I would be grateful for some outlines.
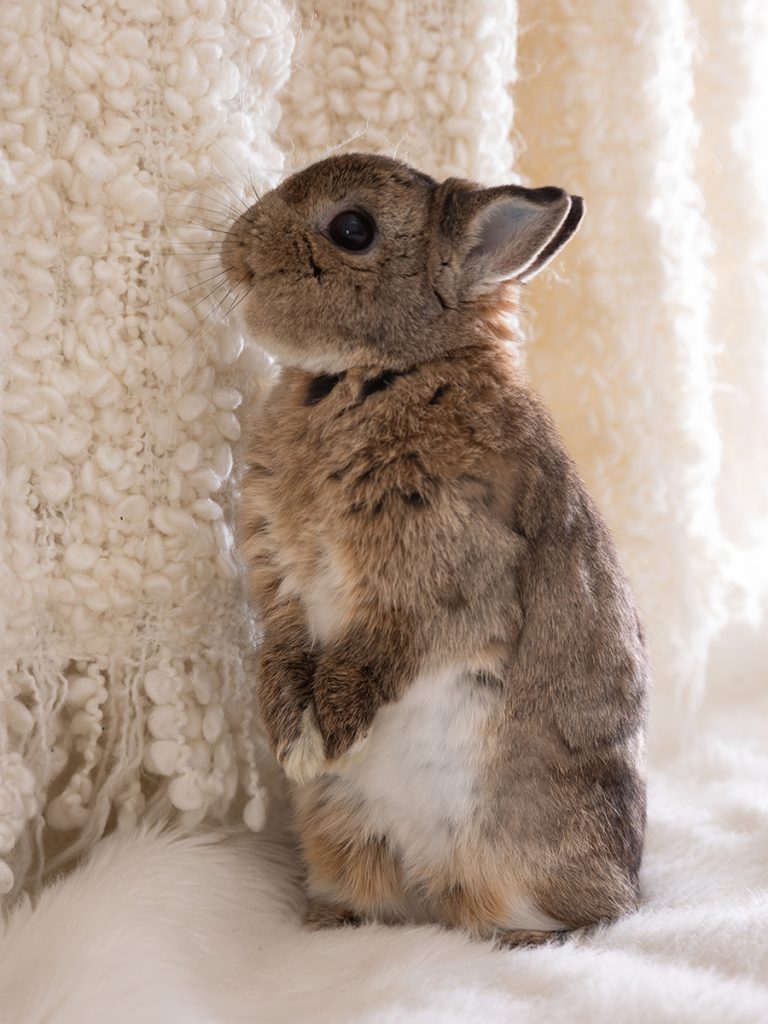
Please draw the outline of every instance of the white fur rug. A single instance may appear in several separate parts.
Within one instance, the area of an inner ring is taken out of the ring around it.
[[[748,714],[716,708],[691,740],[687,753],[651,774],[650,825],[644,873],[645,906],[640,913],[598,934],[576,936],[560,947],[501,952],[438,929],[370,927],[310,934],[299,928],[301,898],[292,850],[275,829],[262,834],[174,838],[145,832],[102,841],[86,866],[44,894],[32,915],[26,906],[15,910],[0,941],[0,1019],[9,1024],[150,1024],[173,1021],[188,1024],[292,1024],[310,1020],[317,1024],[427,1024],[535,1022],[695,1022],[699,1024],[757,1024],[768,1019],[768,758],[765,742],[768,701],[759,715],[753,699]]]

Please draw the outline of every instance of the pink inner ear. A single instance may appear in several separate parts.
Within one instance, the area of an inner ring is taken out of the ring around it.
[[[518,236],[524,237],[541,214],[541,209],[526,203],[507,201],[496,203],[489,211],[488,218],[484,221],[476,247],[488,250],[497,250],[505,248]]]
[[[567,216],[545,247],[531,263],[517,277],[522,284],[531,279],[551,261],[567,243],[579,228],[585,212],[585,204],[583,198],[575,195],[570,195],[571,204]]]
[[[467,257],[466,266],[477,280],[490,282],[517,277],[531,265],[554,236],[567,216],[571,200],[562,192],[555,203],[533,202],[521,196],[507,197],[495,200],[479,216],[479,234]]]

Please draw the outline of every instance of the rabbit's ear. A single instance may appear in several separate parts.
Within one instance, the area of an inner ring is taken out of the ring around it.
[[[528,281],[556,255],[578,228],[584,212],[583,200],[555,187],[529,189],[518,186],[504,186],[488,189],[474,189],[465,182],[449,180],[440,187],[438,222],[436,226],[441,257],[435,287],[447,305],[454,305],[456,300],[471,299],[487,292],[500,282],[507,280]]]
[[[575,233],[578,229],[585,213],[585,204],[582,197],[569,194],[570,208],[563,222],[549,241],[532,262],[520,273],[516,277],[521,283],[525,283],[531,279],[555,257]]]

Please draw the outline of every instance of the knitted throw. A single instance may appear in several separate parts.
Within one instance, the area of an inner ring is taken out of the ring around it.
[[[280,0],[230,4],[222,0],[104,0],[83,5],[75,0],[8,0],[0,6],[0,201],[2,294],[0,348],[4,376],[0,582],[1,648],[0,655],[0,856],[0,883],[6,891],[17,881],[91,845],[109,825],[127,826],[148,809],[178,811],[182,826],[225,813],[241,791],[248,823],[258,828],[264,814],[255,763],[246,655],[251,641],[227,524],[232,446],[239,436],[237,379],[242,340],[211,308],[221,293],[204,300],[215,267],[208,255],[217,236],[194,226],[224,220],[224,212],[188,190],[230,197],[249,167],[257,189],[273,185],[282,160],[271,139],[280,113],[274,97],[287,75],[293,38]]]

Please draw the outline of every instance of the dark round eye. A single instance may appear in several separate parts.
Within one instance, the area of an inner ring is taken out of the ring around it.
[[[328,232],[332,241],[341,248],[355,252],[361,251],[369,247],[375,237],[376,227],[372,218],[367,214],[357,210],[347,210],[339,213],[333,218],[328,226]]]

